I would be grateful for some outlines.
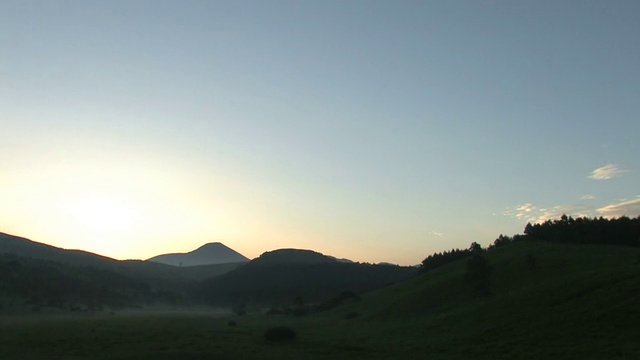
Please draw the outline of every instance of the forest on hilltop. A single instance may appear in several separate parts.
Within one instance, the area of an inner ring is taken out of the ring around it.
[[[524,229],[524,234],[517,234],[512,236],[500,235],[488,249],[500,246],[516,241],[539,241],[568,244],[592,244],[640,247],[640,215],[636,218],[630,218],[626,216],[608,219],[603,217],[595,218],[581,217],[575,218],[563,214],[560,218],[553,220],[549,219],[541,223],[527,223]],[[429,255],[422,262],[420,268],[422,272],[435,269],[455,261],[469,257],[475,252],[481,249],[480,245],[474,241],[468,249],[454,249]]]

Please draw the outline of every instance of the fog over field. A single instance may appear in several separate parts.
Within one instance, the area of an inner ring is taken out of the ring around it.
[[[0,0],[0,359],[196,360],[213,359],[481,359],[564,360],[640,359],[640,100],[640,2],[636,0],[595,1],[339,0],[152,1]]]

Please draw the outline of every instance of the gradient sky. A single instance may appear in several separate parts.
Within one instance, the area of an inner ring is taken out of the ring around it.
[[[121,259],[150,257],[161,253],[190,251],[207,242],[220,241],[250,258],[278,248],[305,248],[358,261],[416,264],[433,252],[468,246],[473,240],[487,246],[500,234],[521,233],[527,221],[536,222],[566,214],[594,216],[640,216],[640,1],[619,1],[52,1],[0,0],[0,231],[65,248],[78,248]]]

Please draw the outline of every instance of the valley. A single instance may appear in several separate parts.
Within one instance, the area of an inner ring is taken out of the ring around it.
[[[389,359],[428,358],[433,359],[634,359],[639,357],[640,315],[637,305],[640,295],[640,247],[528,239],[526,235],[503,238],[484,250],[472,246],[466,258],[456,259],[430,270],[423,270],[398,281],[378,286],[371,290],[354,292],[355,296],[339,296],[333,300],[303,301],[301,297],[291,298],[274,308],[259,302],[245,302],[241,311],[235,306],[169,306],[160,304],[131,310],[125,309],[70,313],[47,311],[19,315],[7,313],[7,308],[1,309],[3,331],[0,335],[0,357],[26,359],[53,358],[130,359],[144,358],[165,359]],[[294,251],[296,258],[304,257],[311,268],[324,265],[332,260],[319,253]],[[477,272],[476,258],[485,259],[487,267],[486,291],[478,292],[478,278],[468,275]],[[265,335],[275,329],[286,329],[293,334],[274,338]],[[260,265],[255,260],[235,271]],[[558,220],[553,226],[564,226],[563,220]],[[213,287],[213,277],[207,284]]]

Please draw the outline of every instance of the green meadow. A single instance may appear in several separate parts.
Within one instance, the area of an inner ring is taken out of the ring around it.
[[[408,280],[390,285],[326,311],[297,316],[280,314],[266,315],[266,309],[249,309],[248,314],[240,316],[220,311],[173,310],[169,311],[151,310],[89,314],[6,314],[1,317],[0,359],[377,359],[640,359],[640,249],[626,247],[597,245],[567,245],[528,241],[512,243],[483,252],[492,269],[488,295],[478,296],[464,279],[468,260],[456,261]],[[295,330],[295,338],[269,342],[263,334],[277,325]]]

